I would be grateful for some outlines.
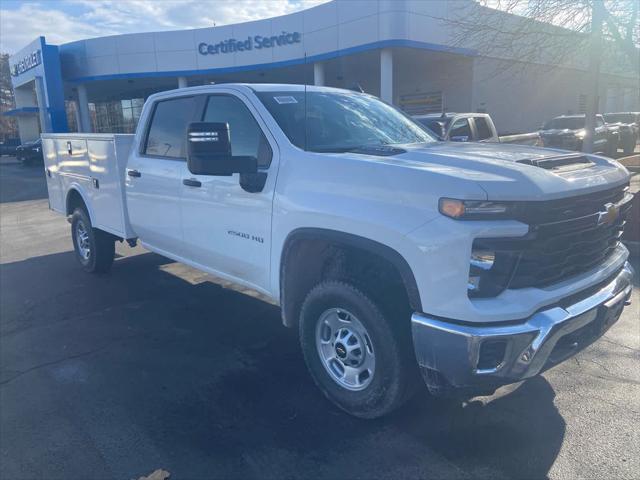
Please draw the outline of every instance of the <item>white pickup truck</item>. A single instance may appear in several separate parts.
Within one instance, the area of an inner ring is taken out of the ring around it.
[[[600,337],[618,319],[631,294],[632,274],[627,250],[619,241],[630,202],[628,171],[616,162],[602,157],[519,145],[439,142],[398,110],[369,95],[323,87],[227,84],[174,90],[153,95],[146,102],[135,135],[65,134],[43,135],[50,208],[69,217],[76,257],[88,272],[105,272],[113,265],[115,241],[140,242],[146,249],[260,292],[280,305],[284,325],[298,328],[302,350],[312,377],[327,397],[344,410],[359,417],[374,418],[397,408],[415,389],[420,373],[433,395],[486,395],[502,385],[529,378],[562,361]]]

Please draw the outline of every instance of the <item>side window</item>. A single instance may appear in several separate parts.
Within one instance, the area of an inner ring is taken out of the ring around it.
[[[161,101],[156,104],[147,137],[144,153],[148,155],[175,158],[185,158],[186,154],[185,149],[185,142],[187,125],[192,121],[194,115],[195,103],[194,97],[184,97],[174,99]]]
[[[469,122],[467,118],[463,118],[455,121],[451,127],[449,135],[449,139],[453,139],[455,137],[467,137],[466,140],[468,141],[472,140],[472,133],[471,128]]]
[[[265,168],[271,164],[272,153],[268,143],[255,119],[244,103],[236,97],[225,95],[209,96],[203,122],[226,122],[229,126],[231,145],[233,156],[252,156],[258,158],[258,166]]]
[[[474,117],[474,120],[478,136],[477,140],[484,140],[493,137],[493,133],[485,117]]]
[[[596,118],[596,126],[599,127],[603,126],[604,125],[604,121],[602,117],[598,116]]]

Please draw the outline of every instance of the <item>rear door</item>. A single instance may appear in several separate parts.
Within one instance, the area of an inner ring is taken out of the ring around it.
[[[184,96],[158,100],[154,105],[139,149],[131,153],[127,167],[125,183],[130,221],[132,228],[141,241],[152,249],[173,256],[182,256],[184,252],[182,240],[181,214],[180,199],[182,183],[182,172],[185,162],[186,127],[197,115],[197,96]]]
[[[222,176],[194,175],[189,171],[186,163],[181,163],[182,191],[182,214],[184,242],[191,259],[204,269],[252,286],[260,290],[268,291],[270,258],[272,203],[275,185],[278,153],[277,145],[251,103],[232,90],[205,96],[206,103],[202,118],[206,122],[226,122],[229,126],[232,152],[233,156],[253,156],[257,158],[260,172],[257,176],[238,175]]]
[[[483,142],[490,142],[497,141],[497,135],[492,126],[489,122],[487,118],[483,116],[476,116],[478,117],[473,117],[473,121],[475,129],[475,134],[474,141]]]

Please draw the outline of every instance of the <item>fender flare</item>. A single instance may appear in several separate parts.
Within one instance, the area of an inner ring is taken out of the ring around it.
[[[72,183],[69,187],[66,194],[65,199],[65,212],[67,212],[67,215],[71,215],[74,212],[68,212],[68,208],[69,198],[71,194],[75,191],[82,199],[87,211],[87,213],[93,226],[94,224],[94,217],[92,209],[90,202],[88,202],[87,197],[80,185],[76,183]]]
[[[282,307],[285,324],[291,324],[291,319],[287,320],[286,304],[285,287],[288,255],[292,247],[296,242],[304,240],[316,240],[321,239],[337,245],[342,245],[367,251],[388,261],[396,268],[402,279],[411,307],[415,311],[422,312],[422,303],[414,274],[410,266],[403,256],[396,250],[382,243],[357,235],[334,230],[319,228],[298,228],[289,233],[283,244],[280,259],[280,273],[279,277],[280,295],[280,303]]]

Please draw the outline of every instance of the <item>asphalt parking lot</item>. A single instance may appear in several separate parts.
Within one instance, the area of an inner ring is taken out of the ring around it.
[[[171,473],[171,480],[202,478],[447,478],[585,478],[639,478],[640,466],[640,291],[637,277],[633,300],[620,321],[599,341],[573,359],[528,382],[467,403],[434,401],[423,390],[413,402],[389,418],[373,421],[355,420],[335,408],[319,394],[306,372],[295,333],[281,326],[278,308],[211,282],[206,276],[144,250],[117,246],[118,257],[109,276],[91,276],[83,273],[73,257],[68,223],[48,211],[43,169],[22,167],[4,158],[0,162],[0,479],[133,479],[161,468]]]

